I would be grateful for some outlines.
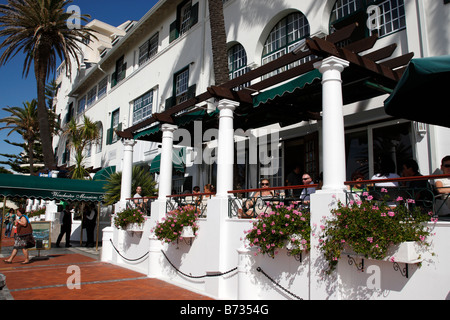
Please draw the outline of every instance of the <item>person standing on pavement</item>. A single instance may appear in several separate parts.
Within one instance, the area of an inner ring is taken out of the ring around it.
[[[11,235],[12,229],[15,221],[16,215],[14,214],[14,210],[15,209],[11,208],[5,217],[5,224],[6,228],[5,233],[5,237],[11,237]]]
[[[70,205],[65,202],[63,204],[63,210],[61,214],[61,226],[60,233],[57,239],[56,246],[57,247],[59,247],[59,245],[64,234],[65,234],[65,247],[71,247],[70,242],[71,231],[72,223],[72,216],[70,211],[71,207]]]
[[[97,209],[96,211],[95,206],[96,205],[91,205],[87,206],[83,214],[83,225],[86,229],[87,237],[86,247],[94,247],[94,232],[96,224]]]
[[[17,219],[15,220],[15,224],[17,228],[17,234],[14,245],[13,250],[10,257],[6,260],[3,261],[8,264],[11,264],[14,258],[17,254],[19,249],[22,249],[23,254],[25,259],[21,264],[26,264],[30,263],[28,252],[28,248],[34,247],[34,239],[32,233],[32,228],[28,218],[25,214],[25,208],[20,208],[16,210]]]

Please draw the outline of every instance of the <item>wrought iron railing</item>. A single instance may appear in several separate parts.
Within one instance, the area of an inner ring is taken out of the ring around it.
[[[388,204],[394,205],[398,198],[409,199],[414,200],[414,205],[420,208],[422,212],[427,213],[432,212],[434,217],[438,217],[442,220],[450,220],[450,207],[447,206],[450,194],[446,193],[440,193],[439,190],[431,181],[444,178],[450,178],[450,175],[431,175],[429,176],[420,176],[388,179],[372,180],[349,181],[344,183],[350,188],[347,192],[347,205],[351,200],[356,201],[364,198],[370,195],[372,200],[379,201],[385,200]],[[398,184],[395,186],[378,186],[381,184],[390,183]],[[357,188],[354,186],[360,186]]]
[[[139,198],[132,198],[126,199],[126,207],[129,208],[138,208],[143,212],[144,212],[146,216],[151,216],[151,203],[155,201],[158,197],[141,197]]]
[[[235,195],[229,198],[229,218],[235,218],[248,219],[255,218],[260,215],[269,211],[271,206],[275,206],[281,204],[288,205],[292,205],[297,209],[301,209],[308,208],[310,203],[310,194],[314,193],[318,185],[316,184],[312,184],[308,185],[290,186],[253,189],[239,190],[234,190],[227,192],[231,195]],[[294,190],[299,190],[298,195],[294,195]]]
[[[216,195],[213,193],[196,193],[194,194],[189,194],[173,195],[167,196],[166,208],[166,212],[171,211],[183,206],[187,205],[191,205],[200,210],[200,218],[205,218],[207,213],[207,201]]]

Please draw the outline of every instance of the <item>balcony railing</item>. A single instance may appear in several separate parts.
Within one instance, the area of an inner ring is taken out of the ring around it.
[[[450,175],[431,175],[429,176],[420,176],[388,179],[372,180],[349,181],[344,183],[349,187],[347,194],[347,203],[361,199],[364,195],[366,196],[370,195],[374,201],[386,201],[388,205],[395,203],[398,198],[409,199],[414,200],[415,206],[419,207],[422,212],[426,213],[433,212],[433,217],[439,217],[440,220],[450,220],[450,208],[445,204],[448,202],[450,194],[446,193],[442,193],[429,181],[445,178],[450,178]],[[396,183],[398,186],[379,186],[379,184],[389,183],[387,182]]]
[[[310,200],[310,194],[314,193],[318,185],[316,184],[312,184],[308,185],[290,186],[253,189],[239,190],[230,191],[227,193],[235,195],[229,198],[229,217],[232,218],[249,219],[254,218],[269,211],[271,206],[275,206],[279,204],[289,205],[293,205],[295,209],[300,210],[307,208],[309,208]],[[298,196],[294,196],[294,190],[301,190],[300,195]]]
[[[213,193],[195,193],[193,194],[189,194],[173,195],[167,196],[168,201],[166,203],[166,212],[171,211],[183,206],[187,205],[191,205],[200,210],[201,213],[200,218],[205,218],[207,213],[207,201],[216,195]]]
[[[126,199],[126,205],[127,209],[133,208],[137,208],[141,210],[147,216],[151,216],[151,203],[157,199],[157,197],[141,197],[139,198],[132,198]]]

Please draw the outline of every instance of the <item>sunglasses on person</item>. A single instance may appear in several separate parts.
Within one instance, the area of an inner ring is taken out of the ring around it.
[[[262,186],[269,186],[269,183],[261,183]]]
[[[450,168],[450,164],[444,164],[443,167],[448,168]]]

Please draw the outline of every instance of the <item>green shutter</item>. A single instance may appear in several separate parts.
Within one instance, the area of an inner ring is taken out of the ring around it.
[[[191,10],[191,16],[190,21],[191,27],[198,23],[198,19],[199,7],[199,3],[197,2],[196,4],[192,5]]]
[[[166,98],[165,106],[165,110],[167,110],[171,108],[175,105],[175,102],[176,100],[174,96],[171,97],[167,99]]]
[[[173,22],[170,26],[170,30],[169,43],[170,43],[179,37],[179,32],[178,27],[179,23],[178,22],[178,18],[177,20]]]
[[[112,143],[113,133],[113,129],[111,128],[107,130],[106,139],[106,145],[111,145]]]

